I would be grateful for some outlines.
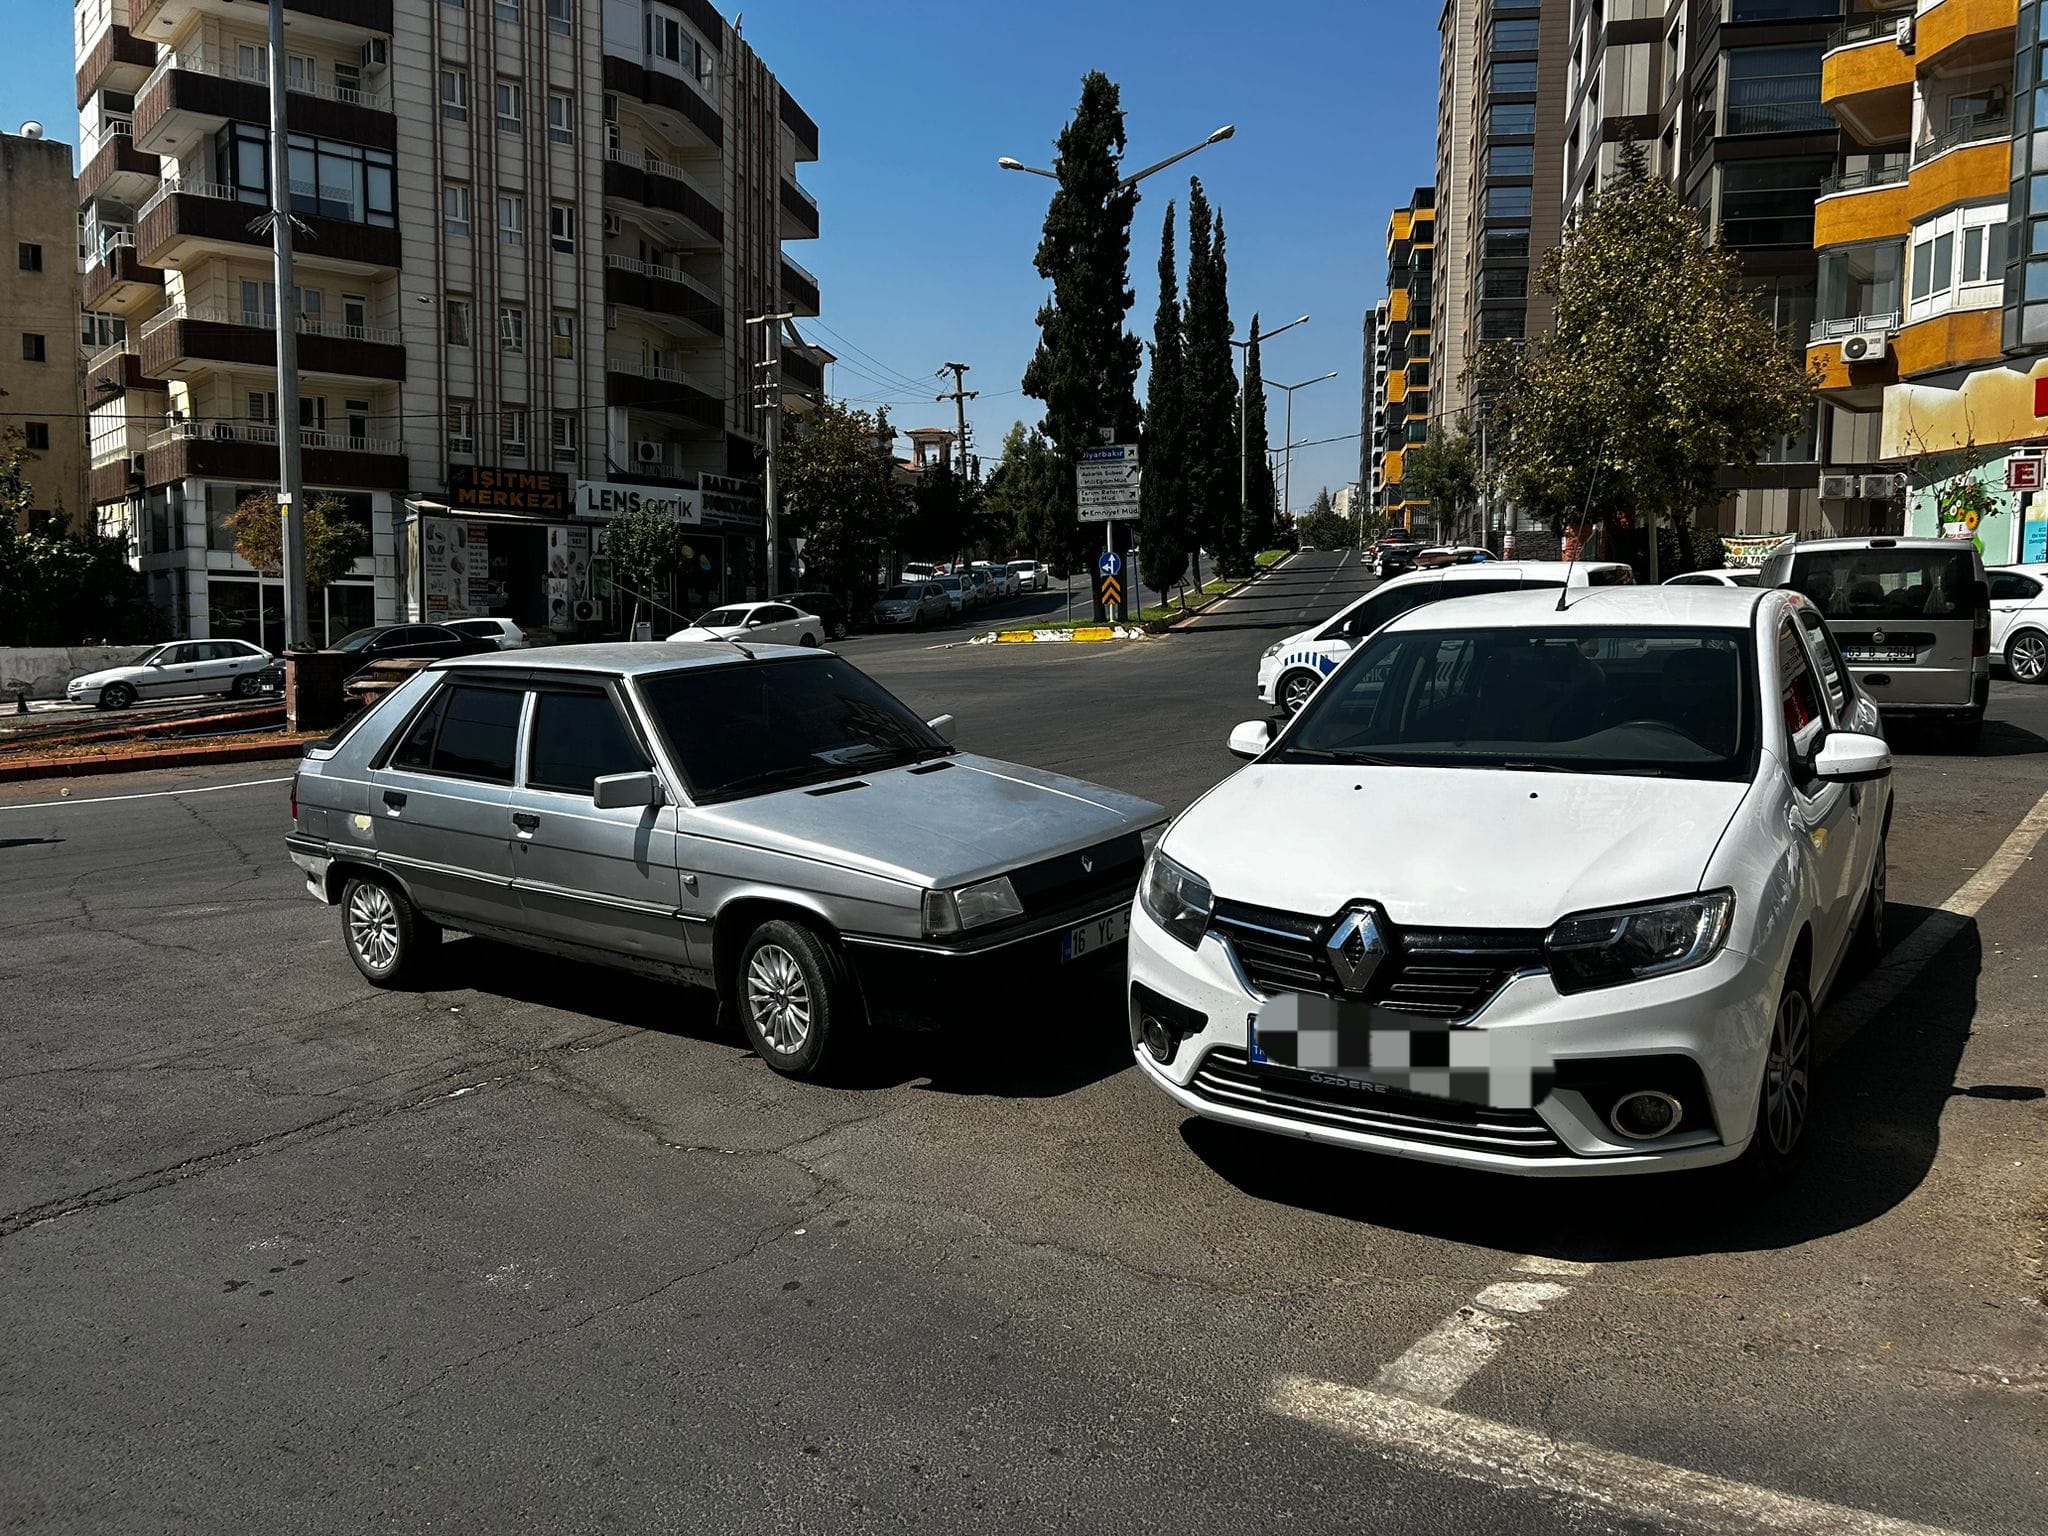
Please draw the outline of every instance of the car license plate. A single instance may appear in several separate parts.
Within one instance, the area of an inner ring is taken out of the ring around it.
[[[1130,913],[1127,908],[1069,929],[1062,937],[1062,962],[1070,962],[1127,940],[1130,927]]]
[[[1843,646],[1843,653],[1846,660],[1852,663],[1867,664],[1912,664],[1916,659],[1917,653],[1912,646]]]

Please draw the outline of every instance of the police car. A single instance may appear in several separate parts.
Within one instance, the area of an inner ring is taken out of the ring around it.
[[[1261,700],[1280,707],[1290,716],[1299,710],[1324,677],[1332,673],[1360,642],[1398,614],[1437,600],[1524,589],[1633,584],[1631,567],[1617,562],[1511,562],[1493,561],[1418,571],[1385,581],[1323,622],[1289,636],[1266,649],[1258,666],[1258,693]]]

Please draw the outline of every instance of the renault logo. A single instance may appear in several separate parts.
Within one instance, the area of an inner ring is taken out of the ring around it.
[[[1085,873],[1092,873],[1094,866],[1094,862],[1091,856],[1083,853],[1080,857],[1080,862]]]
[[[1388,952],[1379,909],[1369,905],[1359,905],[1343,914],[1325,945],[1326,953],[1338,981],[1347,992],[1358,993],[1365,991]]]

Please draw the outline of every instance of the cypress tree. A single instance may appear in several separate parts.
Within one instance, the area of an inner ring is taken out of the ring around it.
[[[1274,481],[1268,456],[1269,439],[1263,384],[1258,315],[1253,314],[1241,393],[1241,409],[1250,411],[1242,439],[1245,457],[1246,511],[1245,551],[1252,556],[1273,546],[1277,524]]]
[[[1190,251],[1184,323],[1184,378],[1181,433],[1184,444],[1184,486],[1197,548],[1208,547],[1220,571],[1231,568],[1240,542],[1235,404],[1236,382],[1230,359],[1230,328],[1222,231],[1198,179],[1190,179]],[[1201,577],[1197,553],[1196,576]]]
[[[1168,591],[1186,572],[1188,560],[1187,504],[1183,487],[1185,443],[1181,435],[1183,376],[1183,335],[1175,256],[1175,205],[1169,201],[1163,222],[1158,270],[1159,298],[1155,318],[1147,396],[1141,495],[1142,579],[1166,601]]]

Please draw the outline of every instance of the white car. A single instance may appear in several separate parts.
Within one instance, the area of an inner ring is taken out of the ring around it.
[[[509,618],[496,617],[457,618],[446,621],[444,627],[461,634],[491,641],[501,650],[528,648],[531,644],[518,624]]]
[[[237,640],[195,640],[174,642],[156,647],[134,662],[86,674],[67,683],[66,697],[73,701],[94,703],[101,708],[124,708],[144,699],[207,694],[225,694],[242,698],[253,697],[263,687],[263,674],[276,664],[274,656],[254,644]]]
[[[1760,572],[1753,568],[1731,568],[1689,572],[1667,579],[1663,584],[1669,586],[1712,586],[1754,588],[1760,584]]]
[[[1049,586],[1049,568],[1033,560],[1009,561],[1008,568],[1015,578],[1018,592],[1032,593],[1044,591]]]
[[[1990,651],[1993,657],[2002,659],[2014,681],[2037,685],[2048,683],[2048,563],[1990,568],[1986,572],[1991,611]]]
[[[1298,711],[1318,686],[1354,649],[1383,624],[1402,612],[1433,601],[1532,588],[1562,589],[1568,580],[1572,586],[1624,585],[1634,581],[1630,567],[1616,562],[1487,562],[1414,572],[1390,579],[1320,623],[1268,646],[1257,667],[1258,698],[1292,715]]]
[[[1020,590],[1017,575],[1006,563],[979,562],[973,567],[986,576],[990,601],[1017,596]]]
[[[1176,819],[1147,863],[1129,941],[1130,1033],[1141,1069],[1187,1111],[1242,1126],[1462,1167],[1522,1174],[1593,1175],[1698,1167],[1741,1159],[1767,1179],[1787,1172],[1808,1139],[1815,1016],[1855,951],[1882,952],[1892,782],[1879,720],[1812,604],[1792,592],[1592,590],[1563,607],[1545,593],[1505,594],[1403,614],[1365,644],[1277,737],[1264,719],[1233,730],[1231,750],[1256,759]]]
[[[823,622],[785,603],[757,602],[731,605],[707,612],[692,625],[665,637],[672,642],[728,641],[737,640],[747,643],[818,646],[824,642]]]

